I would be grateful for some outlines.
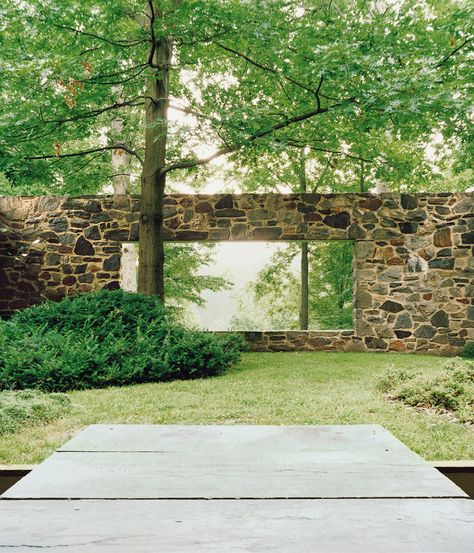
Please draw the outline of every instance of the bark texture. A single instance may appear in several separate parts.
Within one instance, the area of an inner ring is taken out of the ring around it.
[[[154,39],[153,25],[156,15],[152,3],[150,3],[150,23],[152,42],[149,58],[152,74],[149,81],[145,106],[146,114],[145,147],[145,155],[141,186],[141,202],[139,228],[139,265],[138,292],[150,295],[158,295],[164,302],[164,255],[163,232],[163,201],[166,182],[166,175],[164,171],[166,160],[169,85],[169,68],[171,57],[171,41],[167,38]]]

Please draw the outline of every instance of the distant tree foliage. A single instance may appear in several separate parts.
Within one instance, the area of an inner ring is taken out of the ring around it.
[[[469,0],[166,0],[116,0],[112,2],[93,0],[5,0],[0,12],[2,93],[0,108],[0,168],[13,190],[80,193],[96,191],[98,183],[113,182],[111,156],[119,150],[132,157],[130,169],[141,195],[139,291],[164,297],[163,198],[169,176],[176,181],[224,155],[238,167],[258,167],[289,159],[294,148],[308,149],[321,188],[366,190],[379,183],[409,191],[472,186],[472,6]],[[170,119],[170,109],[184,117]]]
[[[222,277],[206,275],[204,269],[214,262],[214,252],[216,245],[206,244],[167,243],[165,250],[166,254],[165,263],[165,295],[167,305],[185,308],[191,304],[202,306],[205,302],[202,296],[202,291],[217,291],[230,289],[232,283]]]
[[[231,322],[231,330],[246,330],[299,329],[299,314],[300,280],[295,262],[301,253],[298,244],[289,244],[280,248],[273,256],[254,282],[244,292],[239,300],[237,310]],[[352,328],[352,243],[347,241],[308,242],[309,264],[309,329],[337,329]]]

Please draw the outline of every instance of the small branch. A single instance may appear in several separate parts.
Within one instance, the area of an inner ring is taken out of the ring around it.
[[[150,27],[150,33],[151,37],[150,39],[151,45],[149,53],[147,62],[149,66],[154,67],[153,60],[155,54],[157,43],[154,28],[155,17],[154,0],[148,0],[149,11]]]
[[[320,108],[286,119],[286,120],[259,131],[249,136],[246,140],[246,142],[224,147],[218,150],[209,156],[201,159],[189,160],[185,160],[169,164],[161,170],[161,175],[177,169],[182,169],[189,168],[206,164],[215,159],[222,156],[233,152],[239,149],[247,143],[249,143],[264,137],[283,128],[285,128],[295,123],[303,121],[326,112],[340,105],[341,104],[336,104],[328,108]]]
[[[101,41],[114,46],[121,47],[132,47],[147,42],[147,39],[133,40],[118,40],[116,41],[108,39],[107,38],[97,34],[85,31],[66,25],[55,23],[51,21],[47,21],[43,19],[39,19],[44,23],[46,23],[60,29],[66,30],[82,35],[94,38]]]
[[[41,119],[41,123],[28,127],[24,129],[26,131],[31,130],[40,126],[47,124],[58,124],[59,126],[65,123],[71,122],[79,120],[97,117],[103,113],[113,110],[120,109],[124,107],[135,107],[144,105],[144,102],[137,102],[133,101],[139,97],[132,100],[121,102],[117,102],[114,104],[105,107],[83,112],[75,115],[71,117],[62,119],[53,119],[47,120]]]
[[[107,75],[98,75],[85,80],[84,82],[94,85],[117,85],[126,83],[134,79],[140,75],[148,66],[148,64],[142,64],[133,68],[134,69],[139,68],[137,72],[130,76],[124,79],[112,81],[104,81],[98,80],[104,78],[112,75],[113,74]],[[128,69],[123,71],[122,73],[116,73],[117,75],[125,73],[130,71],[132,69]]]
[[[75,152],[67,154],[51,155],[31,156],[24,158],[29,160],[52,159],[56,158],[60,159],[63,158],[78,157],[95,153],[102,152],[119,149],[124,151],[137,158],[139,162],[143,165],[143,160],[141,156],[135,151],[131,149],[127,146],[122,144],[116,144],[114,145],[97,148]]]
[[[322,71],[320,80],[316,90],[315,93],[317,101],[318,107],[319,108],[321,107],[320,92],[323,82],[324,77],[324,73]]]
[[[473,39],[471,38],[467,38],[464,42],[450,53],[437,64],[434,66],[437,68],[441,67],[443,65],[453,56],[466,45]]]
[[[221,43],[213,41],[213,44],[228,52],[233,54],[243,59],[252,65],[263,70],[271,73],[278,77],[283,79],[313,94],[315,93],[315,90],[295,80],[290,77],[283,75],[275,69],[268,66],[262,64],[254,60],[248,56],[229,47]]]

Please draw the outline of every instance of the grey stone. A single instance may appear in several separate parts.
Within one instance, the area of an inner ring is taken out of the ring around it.
[[[60,264],[62,257],[60,254],[56,253],[52,253],[48,255],[46,261],[47,265],[52,266],[56,266]]]
[[[382,201],[379,197],[371,195],[365,199],[359,202],[359,207],[365,209],[372,211],[378,210],[382,205]]]
[[[246,212],[242,210],[229,208],[230,209],[219,209],[216,213],[217,217],[229,218],[240,217],[244,217],[246,216]]]
[[[177,211],[175,207],[168,206],[164,206],[163,211],[163,217],[164,219],[172,217],[176,215],[177,213]]]
[[[371,294],[365,291],[358,291],[355,296],[354,303],[356,308],[363,308],[361,309],[371,308],[373,304]]]
[[[369,336],[364,339],[366,346],[370,349],[379,349],[383,350],[387,349],[387,344],[384,340],[375,337]]]
[[[436,259],[429,260],[428,265],[429,268],[436,269],[450,270],[454,268],[454,259],[452,258],[434,258]]]
[[[119,241],[128,241],[129,237],[129,233],[128,229],[110,229],[105,232],[104,237],[106,240]]]
[[[416,212],[411,212],[406,215],[406,219],[409,221],[423,222],[427,219],[427,215],[425,211],[418,211]]]
[[[92,243],[87,240],[82,236],[80,236],[77,241],[74,249],[74,253],[78,255],[86,256],[90,255],[94,255],[95,251],[94,247],[93,247]]]
[[[229,237],[230,233],[229,229],[212,229],[210,230],[209,239],[212,240],[218,240],[216,241],[223,240],[227,240]]]
[[[471,232],[468,232],[461,234],[461,240],[463,244],[474,244],[474,231],[469,231]]]
[[[445,247],[452,246],[452,242],[451,231],[449,227],[437,229],[434,233],[433,238],[433,242],[435,246],[440,247]]]
[[[66,218],[64,217],[56,217],[52,219],[51,219],[49,223],[50,229],[56,232],[63,232],[67,230],[68,226],[68,222]]]
[[[120,289],[120,282],[118,281],[110,281],[104,285],[102,289],[107,290],[115,290]]]
[[[399,303],[391,300],[387,300],[379,307],[383,310],[392,313],[396,313],[401,311],[405,308]]]
[[[451,257],[453,256],[453,252],[452,248],[444,248],[440,250],[439,250],[437,254],[437,257]]]
[[[282,227],[258,227],[253,230],[252,235],[253,240],[276,240],[281,238],[282,231]]]
[[[373,234],[373,238],[376,240],[389,240],[400,237],[400,233],[390,229],[378,228],[374,230]]]
[[[101,237],[99,229],[97,225],[96,225],[89,227],[84,230],[84,234],[85,238],[92,240],[99,240]]]
[[[435,335],[436,331],[432,326],[427,324],[423,324],[416,329],[414,333],[414,337],[421,338],[430,339]]]
[[[112,221],[112,219],[107,213],[103,212],[98,212],[100,213],[93,213],[90,219],[90,222],[93,223],[108,222]]]
[[[431,318],[431,324],[435,327],[449,327],[449,318],[446,312],[442,310],[438,310]]]
[[[395,335],[400,339],[408,338],[412,334],[410,331],[400,330],[395,330]]]
[[[224,195],[220,197],[220,199],[216,202],[215,207],[217,209],[233,208],[233,200],[232,195]]]
[[[407,265],[408,267],[408,271],[412,273],[423,272],[427,270],[428,266],[428,264],[426,260],[421,257],[417,255],[410,255]]]
[[[74,242],[76,238],[76,234],[75,234],[71,232],[70,233],[66,233],[58,235],[59,242],[62,244],[67,245],[72,245]]]
[[[102,211],[101,203],[99,201],[95,200],[90,200],[84,208],[86,212],[93,213],[97,213]]]
[[[179,229],[176,234],[180,240],[191,241],[195,241],[204,240],[208,239],[209,235],[208,231],[186,230],[179,231]]]
[[[41,196],[38,201],[37,208],[39,212],[51,212],[57,210],[61,202],[61,198],[54,196]]]
[[[94,278],[94,277],[93,273],[87,273],[85,274],[80,274],[78,277],[78,282],[80,283],[84,283],[89,284],[93,282]]]
[[[330,227],[344,229],[350,226],[350,217],[349,212],[343,211],[333,215],[328,215],[323,219],[323,223]]]
[[[348,237],[351,239],[364,239],[366,236],[366,231],[361,227],[355,223],[351,224],[348,230]]]
[[[119,254],[114,254],[111,256],[103,262],[103,270],[112,272],[120,270],[120,260],[121,258]]]
[[[59,243],[59,241],[58,237],[56,233],[51,231],[47,231],[45,232],[41,232],[38,236],[43,240],[49,243]]]
[[[375,252],[375,244],[370,241],[363,241],[354,243],[354,254],[357,259],[361,259],[372,258]]]
[[[247,237],[248,229],[248,225],[244,223],[235,223],[231,228],[231,237],[234,239],[243,239]]]
[[[398,329],[405,329],[412,328],[412,319],[409,313],[405,312],[400,314],[397,318],[395,322],[395,328]]]
[[[397,266],[392,266],[385,270],[380,273],[379,278],[382,281],[398,281],[401,279],[402,275],[402,271],[401,267]]]
[[[469,306],[467,309],[466,315],[468,320],[473,321],[474,321],[474,306]]]
[[[414,195],[406,194],[401,194],[400,198],[402,207],[407,210],[411,210],[416,208],[418,204],[416,197]]]
[[[418,224],[415,222],[405,222],[400,224],[399,225],[400,231],[404,234],[414,234],[417,232],[418,228]]]

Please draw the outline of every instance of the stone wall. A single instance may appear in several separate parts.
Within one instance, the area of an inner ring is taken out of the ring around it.
[[[332,335],[317,333],[250,333],[249,338],[258,350],[295,349],[327,349],[389,351],[410,351],[452,354],[474,337],[474,196],[470,194],[339,194],[251,195],[168,195],[165,201],[165,233],[168,240],[200,241],[247,240],[321,240],[348,239],[354,241],[354,333],[339,332]],[[93,197],[40,197],[0,198],[0,314],[7,315],[13,311],[39,302],[46,298],[58,299],[72,294],[105,288],[119,288],[122,241],[138,241],[139,198],[126,196],[97,196]]]

